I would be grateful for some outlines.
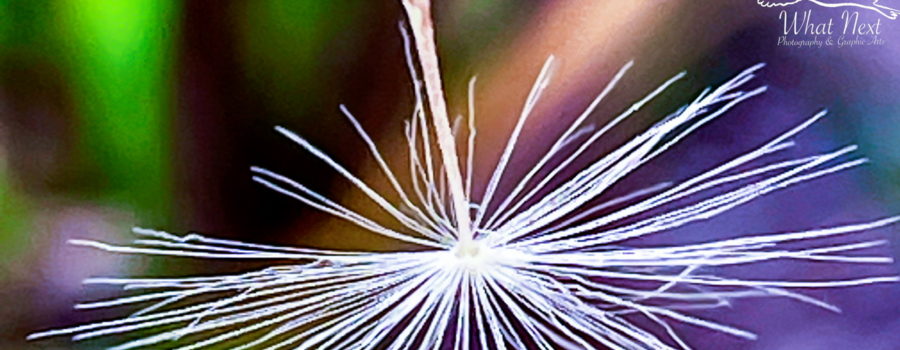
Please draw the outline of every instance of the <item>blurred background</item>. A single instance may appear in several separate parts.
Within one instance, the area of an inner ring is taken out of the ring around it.
[[[259,165],[281,172],[368,215],[381,215],[334,172],[272,130],[281,124],[306,137],[381,189],[387,188],[362,143],[336,107],[345,102],[393,161],[403,161],[402,122],[411,112],[411,89],[397,25],[404,17],[397,1],[260,0],[256,1],[86,0],[0,0],[0,306],[0,349],[92,349],[109,342],[70,344],[65,338],[26,344],[27,332],[124,314],[125,310],[91,312],[71,310],[74,302],[112,295],[114,291],[79,284],[84,277],[118,275],[175,275],[242,270],[255,266],[184,259],[168,261],[111,255],[64,244],[73,237],[126,243],[132,225],[265,243],[376,250],[399,248],[397,244],[338,221],[250,182],[249,166]],[[883,45],[842,48],[801,48],[776,46],[782,27],[776,10],[761,8],[751,1],[565,1],[463,0],[438,2],[435,9],[437,35],[451,114],[465,114],[466,81],[474,74],[480,76],[476,94],[479,133],[476,177],[488,178],[536,74],[547,55],[554,54],[560,62],[549,89],[524,132],[529,145],[514,157],[511,172],[521,175],[627,60],[634,59],[636,65],[593,116],[592,122],[605,122],[678,71],[688,70],[688,77],[600,143],[611,148],[690,100],[705,86],[716,84],[758,62],[770,63],[753,84],[770,86],[769,92],[734,109],[622,183],[620,191],[684,178],[756,146],[825,107],[830,116],[801,135],[789,155],[802,156],[856,142],[872,164],[774,194],[717,218],[668,233],[668,237],[708,240],[755,232],[777,232],[878,218],[900,212],[900,21],[881,19]],[[699,313],[761,334],[755,343],[679,325],[693,346],[711,349],[897,349],[900,345],[900,286],[879,285],[809,292],[844,309],[840,315],[787,300],[744,300],[727,309]],[[763,267],[770,278],[812,279],[858,274],[897,274],[897,265],[840,267],[811,264],[792,267]],[[895,225],[865,234],[893,242],[871,253],[898,257],[900,231]],[[860,18],[873,21],[881,16],[863,11]]]

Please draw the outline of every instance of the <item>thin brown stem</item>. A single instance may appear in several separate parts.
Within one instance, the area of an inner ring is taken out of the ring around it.
[[[470,242],[473,238],[470,223],[469,207],[463,184],[456,147],[456,143],[451,129],[443,90],[434,37],[434,28],[431,17],[429,0],[402,0],[404,8],[410,20],[410,24],[415,40],[416,49],[423,74],[427,98],[443,161],[450,191],[451,204],[454,211],[457,227],[458,237],[461,244]]]

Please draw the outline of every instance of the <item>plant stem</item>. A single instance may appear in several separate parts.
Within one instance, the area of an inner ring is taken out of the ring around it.
[[[415,40],[416,49],[423,74],[426,94],[444,165],[450,191],[450,195],[456,221],[459,244],[467,244],[472,241],[473,235],[470,225],[470,220],[468,200],[465,194],[456,147],[456,143],[450,126],[446,104],[443,91],[434,36],[434,29],[431,17],[429,0],[401,0],[408,16]]]

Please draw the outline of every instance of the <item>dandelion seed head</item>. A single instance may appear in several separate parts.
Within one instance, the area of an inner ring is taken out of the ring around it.
[[[460,242],[456,243],[453,249],[454,256],[461,260],[483,259],[487,255],[492,253],[488,251],[488,247],[485,247],[482,241],[478,240]]]
[[[446,268],[453,269],[457,269],[464,273],[488,273],[502,266],[514,266],[527,260],[527,254],[515,249],[511,249],[502,247],[490,247],[482,240],[474,240],[465,242],[458,242],[446,254],[448,261]]]
[[[236,349],[438,349],[690,349],[689,342],[679,336],[678,327],[696,327],[752,340],[757,334],[691,313],[730,306],[737,299],[780,296],[837,312],[837,306],[801,293],[795,289],[851,287],[898,281],[895,275],[809,281],[750,279],[716,273],[722,268],[768,262],[812,261],[845,264],[885,264],[890,258],[858,253],[885,244],[885,240],[860,240],[855,234],[897,223],[900,217],[772,233],[745,233],[737,237],[677,245],[634,245],[632,240],[669,231],[711,218],[779,190],[863,165],[867,159],[854,156],[855,145],[793,159],[771,158],[793,145],[796,136],[826,115],[824,110],[745,153],[682,180],[653,184],[618,198],[609,198],[610,187],[742,102],[764,93],[765,87],[748,87],[763,65],[752,66],[718,86],[704,90],[696,98],[621,145],[580,169],[572,165],[606,134],[686,75],[678,72],[602,126],[585,126],[586,119],[633,65],[628,61],[589,105],[519,179],[505,173],[512,154],[521,148],[521,131],[550,81],[555,58],[550,56],[538,74],[515,125],[481,196],[473,196],[472,159],[475,152],[475,78],[469,83],[468,128],[450,126],[443,97],[427,0],[402,1],[411,21],[412,39],[404,30],[403,35],[416,103],[404,130],[409,178],[400,178],[346,105],[338,108],[364,142],[397,198],[389,199],[303,137],[281,126],[275,130],[337,172],[392,218],[393,227],[363,215],[283,175],[261,167],[251,167],[254,182],[376,234],[423,247],[419,251],[357,252],[278,246],[219,239],[196,234],[178,235],[158,230],[134,229],[138,239],[126,246],[81,239],[70,243],[115,253],[203,259],[290,261],[285,265],[227,275],[135,278],[104,277],[88,279],[86,284],[118,286],[135,294],[79,304],[80,310],[141,305],[131,316],[31,334],[30,339],[67,335],[77,341],[154,330],[111,348],[121,350],[179,344],[182,350],[219,346],[239,338],[247,340]],[[824,238],[855,237],[839,245]]]

